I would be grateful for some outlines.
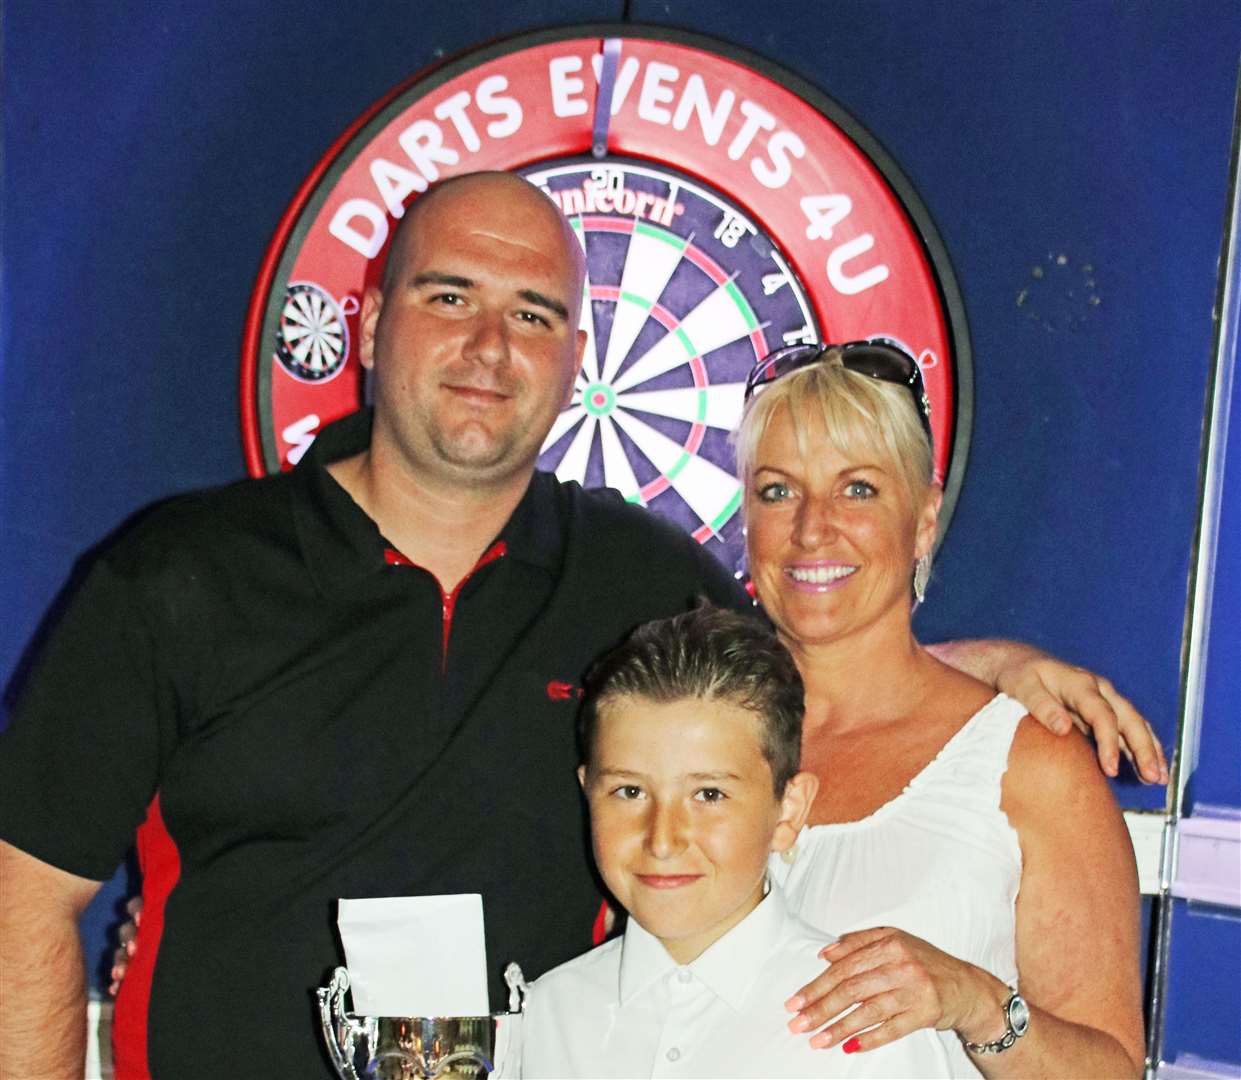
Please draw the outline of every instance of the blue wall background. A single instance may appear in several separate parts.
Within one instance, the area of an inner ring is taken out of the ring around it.
[[[552,25],[623,18],[710,33],[783,63],[837,99],[883,143],[908,174],[938,226],[958,273],[974,344],[975,422],[968,474],[919,627],[925,639],[978,634],[1021,637],[1111,676],[1154,722],[1168,748],[1174,741],[1182,629],[1198,480],[1199,450],[1241,40],[1241,3],[1231,0],[1156,2],[838,0],[816,4],[545,0],[535,16],[494,0],[332,4],[324,0],[158,4],[121,0],[100,7],[53,0],[8,0],[3,9],[4,117],[0,473],[0,680],[15,685],[32,635],[81,554],[140,506],[170,493],[242,476],[236,383],[242,321],[264,247],[296,187],[334,139],[369,103],[433,60],[504,34]],[[1127,807],[1163,808],[1165,793],[1122,779],[1116,790]]]

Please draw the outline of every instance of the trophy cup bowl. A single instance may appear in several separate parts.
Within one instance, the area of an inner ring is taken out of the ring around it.
[[[341,1080],[474,1080],[515,1075],[519,1071],[521,1010],[525,985],[519,967],[511,963],[504,974],[510,988],[510,1012],[468,1017],[407,1017],[359,1016],[346,1011],[344,999],[351,985],[346,967],[336,967],[328,986],[316,990],[323,1033],[331,1060]]]

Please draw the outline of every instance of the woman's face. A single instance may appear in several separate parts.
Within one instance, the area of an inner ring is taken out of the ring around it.
[[[830,441],[820,419],[811,416],[804,426],[810,459],[800,456],[788,408],[778,409],[758,445],[745,491],[748,559],[758,598],[785,640],[793,649],[827,643],[880,624],[909,626],[911,577],[915,560],[933,547],[940,489],[931,489],[922,505],[915,508],[905,484],[888,461],[846,458]]]

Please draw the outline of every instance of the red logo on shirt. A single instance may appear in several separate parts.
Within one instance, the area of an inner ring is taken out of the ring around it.
[[[562,700],[570,700],[581,697],[583,692],[581,688],[570,683],[553,680],[547,684],[546,690],[548,698],[553,701]]]

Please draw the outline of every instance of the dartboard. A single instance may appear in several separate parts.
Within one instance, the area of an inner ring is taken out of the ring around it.
[[[881,336],[899,341],[919,359],[932,406],[937,471],[946,484],[941,538],[958,492],[969,435],[970,377],[968,335],[949,260],[913,187],[872,136],[825,93],[763,59],[697,35],[625,24],[541,32],[499,42],[448,61],[391,92],[340,137],[299,191],[271,244],[251,305],[242,372],[243,429],[248,465],[255,475],[295,465],[320,427],[363,403],[365,386],[350,325],[366,286],[377,284],[393,225],[413,200],[439,179],[479,169],[515,170],[545,191],[570,221],[586,253],[585,358],[572,398],[542,446],[538,466],[586,486],[605,486],[675,521],[732,567],[740,557],[739,493],[729,436],[741,413],[744,376],[758,359],[781,344]]]
[[[772,240],[732,201],[683,175],[635,162],[588,161],[526,171],[528,178],[546,189],[570,216],[587,253],[588,347],[573,399],[551,430],[538,465],[587,486],[607,486],[677,521],[701,542],[734,547],[741,488],[730,465],[728,436],[740,417],[744,379],[754,364],[789,335],[802,335],[814,322],[809,301]]]
[[[312,382],[334,378],[343,368],[348,352],[348,327],[342,311],[336,300],[314,284],[297,282],[289,285],[276,338],[276,357],[292,378]]]

